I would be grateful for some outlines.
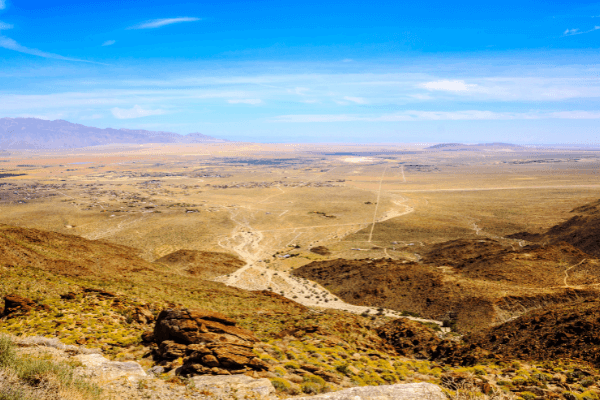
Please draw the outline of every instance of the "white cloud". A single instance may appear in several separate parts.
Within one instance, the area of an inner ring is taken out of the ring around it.
[[[1,21],[0,22],[0,30],[5,30],[14,28],[13,27],[13,25],[5,23]]]
[[[111,112],[115,118],[120,119],[131,119],[149,116],[156,115],[160,115],[165,114],[165,111],[160,109],[152,110],[148,109],[144,109],[138,105],[136,105],[130,109],[124,109],[115,107],[111,109]]]
[[[5,0],[0,0],[0,10],[4,9],[6,8],[6,4]]]
[[[102,45],[103,46],[110,46],[116,43],[116,41],[114,40],[109,40],[105,41]]]
[[[468,91],[478,86],[474,84],[468,84],[463,80],[438,80],[424,83],[419,86],[429,90],[435,90],[457,92],[463,92]]]
[[[180,17],[178,18],[168,18],[151,20],[129,28],[130,29],[150,29],[157,28],[177,23],[186,22],[190,22],[199,21],[201,18],[187,17]]]
[[[329,114],[316,114],[284,115],[271,118],[270,122],[306,123],[315,122],[350,122],[354,121],[371,122],[400,122],[409,121],[474,120],[504,120],[527,119],[600,119],[600,111],[572,111],[550,112],[529,112],[523,113],[497,112],[481,110],[447,111],[424,111],[410,110],[398,113],[378,115]]]
[[[227,101],[230,104],[246,104],[257,105],[262,103],[262,100],[260,99],[231,99]]]
[[[19,52],[23,53],[37,56],[45,58],[56,59],[68,61],[84,62],[88,63],[101,64],[96,62],[78,59],[66,57],[56,54],[46,52],[36,49],[28,48],[17,43],[17,42],[10,38],[0,35],[0,47]]]
[[[594,26],[593,28],[586,31],[582,31],[579,29],[566,29],[563,33],[564,36],[570,36],[588,33],[595,31],[600,29],[600,26]]]
[[[367,102],[365,99],[360,97],[344,96],[343,99],[358,104],[366,104]]]

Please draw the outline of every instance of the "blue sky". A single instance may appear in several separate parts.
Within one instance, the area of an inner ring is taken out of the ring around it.
[[[97,127],[136,128],[184,133],[197,132],[233,140],[264,142],[487,142],[600,144],[600,2],[459,2],[437,1],[405,2],[379,1],[227,1],[211,2],[135,0],[93,2],[0,0],[0,117],[34,117],[65,120]]]

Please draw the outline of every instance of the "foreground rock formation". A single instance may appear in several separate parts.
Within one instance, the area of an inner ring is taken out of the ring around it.
[[[219,313],[206,310],[166,309],[161,312],[157,319],[152,339],[158,346],[157,355],[164,365],[182,357],[183,363],[178,372],[184,375],[203,375],[207,374],[220,375],[241,374],[251,371],[263,371],[269,369],[269,365],[258,358],[252,351],[255,343],[259,342],[251,331],[236,326],[234,321]]]

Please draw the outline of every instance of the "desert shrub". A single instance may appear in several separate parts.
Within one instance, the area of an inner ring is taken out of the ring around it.
[[[30,358],[21,358],[16,353],[14,345],[9,337],[1,335],[0,338],[0,368],[1,368],[16,376],[24,385],[28,385],[32,387],[41,386],[52,386],[58,389],[73,390],[79,392],[85,396],[96,398],[100,397],[101,389],[94,384],[88,382],[82,378],[74,376],[74,367],[65,363],[56,363],[46,359]],[[7,399],[24,399],[22,392],[16,391],[3,391],[1,393]]]
[[[581,386],[582,386],[586,388],[595,384],[595,380],[593,378],[589,377],[588,377],[579,382]]]
[[[390,373],[383,373],[385,374],[381,374],[380,376],[382,380],[389,384],[393,384],[397,382],[398,380],[396,376]]]
[[[0,400],[33,400],[31,396],[26,393],[23,389],[15,387],[0,387]]]
[[[300,365],[296,362],[288,362],[284,364],[284,367],[287,369],[300,369]]]
[[[520,397],[524,400],[535,400],[537,396],[534,393],[525,391],[520,393]]]
[[[308,375],[303,378],[304,382],[311,382],[316,383],[324,387],[325,383],[324,379],[318,376],[314,375]]]
[[[348,366],[347,364],[343,364],[335,367],[336,370],[341,373],[345,375],[350,375],[351,373],[348,368]]]
[[[270,379],[273,386],[278,392],[287,392],[291,387],[291,386],[290,382],[285,379],[281,378],[274,378]]]
[[[316,383],[312,382],[305,382],[301,385],[301,389],[303,393],[308,394],[317,394],[321,392],[322,388],[321,386]]]

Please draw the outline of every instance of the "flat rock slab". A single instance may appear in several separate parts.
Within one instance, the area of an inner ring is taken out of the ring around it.
[[[147,376],[147,374],[139,364],[135,362],[121,362],[111,361],[104,357],[98,354],[90,354],[75,356],[74,358],[80,361],[88,370],[93,376],[98,376],[109,381],[123,377],[132,378],[142,378]]]
[[[350,388],[335,392],[306,397],[294,397],[294,400],[389,400],[448,400],[439,386],[428,383],[411,383],[409,384],[401,384],[378,386],[367,386]]]
[[[210,393],[211,397],[218,398],[228,398],[233,396],[239,399],[256,399],[266,400],[277,399],[274,395],[275,389],[269,380],[265,378],[259,379],[255,379],[246,375],[233,375],[229,376],[219,375],[213,376],[196,376],[190,379],[196,389]]]

